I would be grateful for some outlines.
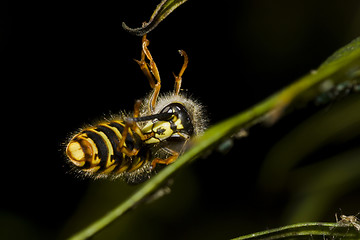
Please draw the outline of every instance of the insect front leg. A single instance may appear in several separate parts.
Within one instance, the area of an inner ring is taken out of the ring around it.
[[[177,96],[179,94],[182,82],[182,76],[184,72],[187,67],[188,63],[188,56],[184,50],[179,50],[180,55],[184,57],[184,62],[182,67],[180,71],[178,76],[173,73],[173,74],[175,78],[175,84],[174,91]]]
[[[156,158],[152,161],[151,166],[153,170],[155,168],[157,164],[165,164],[167,165],[172,163],[176,161],[179,156],[179,152],[177,152],[171,149],[167,148],[165,149],[172,154],[171,155],[171,156],[167,158],[163,159],[159,158]]]
[[[136,143],[139,139],[135,138],[134,133],[135,133],[139,136],[142,141],[144,141],[154,136],[150,135],[144,135],[141,130],[140,128],[134,120],[134,119],[139,117],[139,111],[141,103],[142,102],[138,99],[135,103],[134,108],[133,118],[129,118],[125,119],[125,125],[122,134],[121,140],[117,148],[117,150],[125,154],[130,157],[137,155],[140,149],[139,148],[139,144],[135,144],[134,149],[130,150],[125,146],[125,142],[128,135],[132,137],[134,143]]]
[[[130,129],[133,128],[133,125],[136,124],[134,121],[129,120],[125,120],[125,126],[122,133],[121,140],[117,148],[117,150],[125,154],[130,157],[137,155],[140,149],[134,146],[135,147],[131,150],[125,146],[125,141],[128,135],[132,136],[132,137],[135,143],[136,141],[136,140],[132,133],[130,133]]]

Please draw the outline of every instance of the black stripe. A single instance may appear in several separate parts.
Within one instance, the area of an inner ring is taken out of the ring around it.
[[[115,155],[111,156],[111,160],[115,160],[115,163],[113,164],[119,164],[120,166],[123,160],[123,155],[121,152],[117,151],[117,147],[119,146],[120,140],[116,134],[109,126],[104,125],[96,127],[98,128],[95,130],[103,132],[107,137],[109,140],[112,146],[114,154]],[[109,123],[108,125],[110,125]]]
[[[90,131],[86,131],[85,129],[84,133],[86,133],[88,137],[92,139],[96,146],[98,150],[98,156],[100,159],[100,165],[99,163],[100,169],[101,169],[105,167],[106,165],[107,159],[109,152],[105,142],[101,135],[100,135],[97,133]]]
[[[115,132],[110,128],[106,126],[102,125],[104,126],[98,126],[96,129],[96,131],[100,131],[104,133],[106,135],[110,142],[115,153],[117,147],[120,140],[117,136]]]
[[[107,125],[114,127],[118,129],[121,134],[123,130],[125,125],[121,124],[117,122],[111,122]]]

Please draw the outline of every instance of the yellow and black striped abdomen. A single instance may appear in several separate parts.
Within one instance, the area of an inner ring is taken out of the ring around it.
[[[125,172],[131,172],[141,167],[147,159],[146,156],[137,155],[129,158],[126,154],[122,153],[119,144],[122,138],[122,134],[125,124],[121,121],[113,121],[111,122],[105,123],[92,127],[83,130],[74,136],[68,144],[66,149],[66,153],[73,166],[78,170],[94,177],[102,177],[107,175],[111,176],[115,176]],[[124,147],[131,151],[134,148],[140,149],[141,141],[136,141],[137,136],[132,136],[128,133]]]

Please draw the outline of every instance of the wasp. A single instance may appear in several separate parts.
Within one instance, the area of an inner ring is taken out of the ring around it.
[[[204,107],[197,101],[181,92],[182,76],[188,64],[188,57],[185,51],[179,50],[180,55],[184,57],[184,63],[178,75],[173,74],[175,79],[174,91],[160,95],[161,83],[158,69],[148,48],[150,42],[144,34],[142,41],[141,59],[136,61],[149,82],[153,91],[141,100],[136,100],[132,114],[123,113],[111,119],[100,122],[95,125],[84,128],[70,138],[66,147],[67,158],[73,170],[83,176],[95,178],[122,178],[130,184],[140,183],[148,179],[163,167],[174,162],[185,149],[186,145],[192,137],[199,135],[205,130],[207,121],[204,112]]]

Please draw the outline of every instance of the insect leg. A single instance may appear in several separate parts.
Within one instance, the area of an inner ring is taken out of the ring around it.
[[[182,76],[184,72],[187,67],[188,63],[188,56],[184,50],[179,50],[180,55],[184,57],[184,62],[182,67],[180,71],[178,76],[176,76],[173,72],[173,74],[175,78],[175,84],[174,91],[176,95],[178,95],[181,87],[182,80]]]
[[[149,138],[145,136],[144,136],[141,131],[141,130],[137,124],[133,119],[138,117],[139,115],[139,109],[141,104],[141,100],[137,100],[134,105],[134,109],[133,118],[129,118],[125,120],[125,125],[122,134],[121,140],[118,146],[118,151],[120,151],[130,157],[136,155],[139,151],[139,149],[135,147],[131,150],[128,149],[125,145],[125,141],[129,133],[131,137],[132,137],[134,142],[136,142],[136,140],[133,134],[134,132],[138,134],[142,140]],[[133,131],[131,133],[130,129],[131,130]]]
[[[149,102],[149,109],[152,113],[153,112],[156,102],[158,96],[160,91],[161,86],[161,82],[159,72],[155,62],[154,61],[150,52],[147,48],[150,42],[149,41],[146,37],[146,35],[144,35],[142,39],[142,47],[141,60],[135,60],[139,65],[141,69],[145,75],[148,79],[151,87],[154,90],[152,94],[151,99]],[[149,64],[147,63],[146,62],[146,58],[149,60]]]
[[[140,107],[141,103],[141,100],[136,100],[134,106],[133,118],[138,118],[139,116]]]
[[[123,130],[121,140],[117,148],[117,150],[125,154],[130,157],[136,155],[139,151],[139,149],[138,148],[134,148],[131,150],[128,149],[125,145],[125,141],[129,133],[129,129],[131,128],[134,123],[134,122],[130,120],[131,121],[126,120],[125,126]],[[133,137],[133,136],[131,133],[130,135]]]
[[[142,39],[142,47],[141,56],[141,60],[138,60],[134,59],[134,61],[135,61],[139,64],[140,68],[146,77],[148,78],[151,88],[154,88],[155,86],[155,82],[154,78],[149,69],[148,63],[146,63],[146,55],[144,49],[149,45],[149,41],[146,37],[146,35],[144,35]]]
[[[152,169],[154,169],[155,168],[157,164],[165,164],[167,165],[176,161],[176,160],[179,156],[179,153],[173,150],[166,148],[166,150],[170,152],[172,155],[169,157],[165,159],[157,158],[154,159],[151,164]]]
[[[134,108],[133,118],[131,119],[127,119],[126,121],[128,124],[133,133],[135,133],[140,137],[142,141],[144,141],[154,136],[155,133],[145,134],[142,132],[136,121],[137,118],[139,118],[139,111],[141,103],[141,100],[137,100],[135,103]]]

